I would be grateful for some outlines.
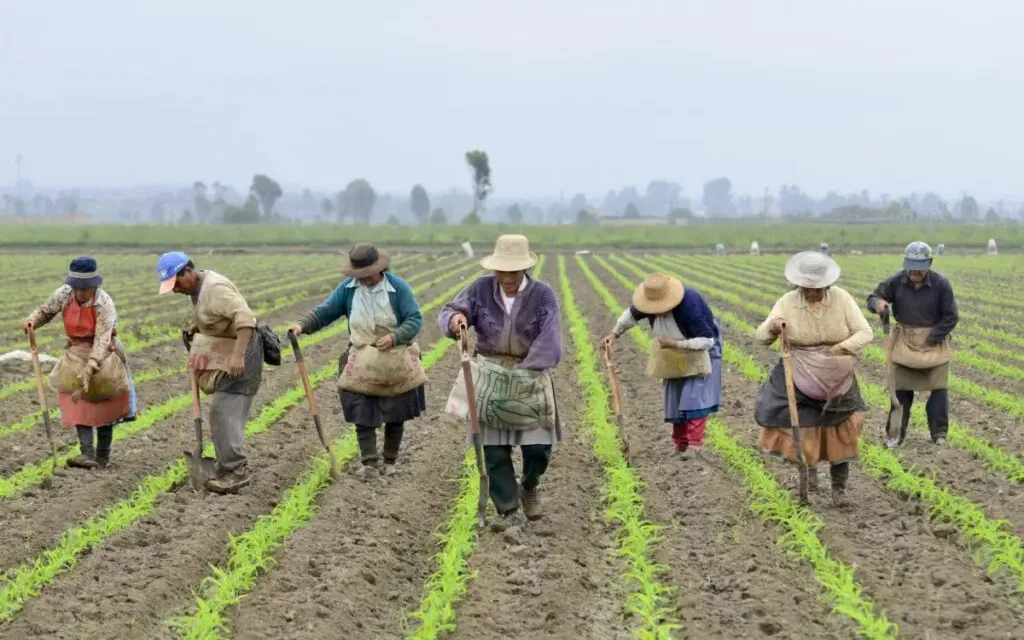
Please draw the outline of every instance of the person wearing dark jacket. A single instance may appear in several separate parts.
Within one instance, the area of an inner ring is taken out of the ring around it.
[[[954,292],[948,279],[932,269],[932,250],[925,242],[915,241],[906,247],[902,270],[880,283],[867,299],[867,305],[873,313],[882,314],[890,310],[897,323],[894,329],[892,358],[895,391],[902,408],[901,430],[898,438],[887,442],[890,448],[902,443],[906,435],[915,391],[931,391],[925,407],[932,442],[939,445],[945,444],[948,427],[948,387],[949,365],[953,355],[950,336],[958,322],[958,311]]]

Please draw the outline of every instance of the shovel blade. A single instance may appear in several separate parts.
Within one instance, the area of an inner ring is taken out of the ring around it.
[[[899,404],[894,404],[889,412],[886,425],[887,447],[891,449],[898,445],[900,439],[901,433],[902,410]]]
[[[197,462],[193,454],[190,453],[185,456],[186,464],[188,470],[190,483],[195,491],[200,491],[204,490],[207,481],[217,477],[216,464],[216,459],[205,457],[200,457]]]

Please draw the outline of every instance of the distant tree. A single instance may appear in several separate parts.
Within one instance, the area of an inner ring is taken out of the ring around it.
[[[337,217],[337,222],[342,223],[352,216],[351,195],[347,189],[338,192],[335,197],[335,210]]]
[[[477,225],[481,223],[481,218],[479,214],[475,211],[470,211],[461,219],[461,224],[466,225]]]
[[[922,213],[929,216],[938,215],[941,198],[936,194],[932,192],[927,192],[921,198],[918,210]]]
[[[320,204],[309,188],[304,188],[300,200],[300,212],[303,214],[315,214]]]
[[[1001,219],[999,215],[994,208],[990,207],[987,211],[985,215],[985,222],[991,224],[995,224],[999,223]]]
[[[225,195],[227,191],[227,187],[218,181],[214,181],[211,186],[214,192],[214,205],[222,205],[226,204]]]
[[[585,208],[578,211],[576,219],[576,223],[580,225],[593,225],[598,224],[599,221],[597,213],[593,209]]]
[[[487,198],[492,190],[491,175],[491,169],[488,156],[486,152],[479,150],[467,151],[465,157],[467,163],[473,171],[473,176],[474,212],[483,210]]]
[[[261,218],[260,204],[255,194],[250,194],[243,206],[239,207],[232,205],[226,205],[224,212],[224,220],[226,224],[254,224],[260,222]]]
[[[377,201],[377,194],[369,182],[364,179],[356,179],[349,183],[345,190],[352,215],[355,222],[363,224],[368,224],[370,220],[374,206]]]
[[[798,186],[784,184],[779,190],[778,200],[780,213],[783,215],[799,213],[813,213],[815,209],[815,200],[801,190]]]
[[[276,202],[280,199],[283,194],[281,187],[277,182],[265,175],[261,174],[256,174],[253,178],[249,191],[258,201],[264,218],[271,219]]]
[[[523,220],[523,214],[517,202],[509,206],[506,212],[506,219],[512,224],[521,224]]]
[[[940,199],[938,206],[938,214],[941,219],[945,221],[953,220],[953,216],[946,202],[941,200]]]
[[[587,207],[588,203],[585,195],[581,193],[576,193],[573,197],[569,202],[568,207],[570,211],[579,211]]]
[[[207,194],[207,187],[203,182],[198,180],[193,183],[193,206],[200,223],[205,223],[208,219],[212,210],[212,204],[209,200]]]
[[[733,201],[732,186],[731,181],[726,177],[720,177],[706,183],[703,188],[703,196],[702,200],[704,205],[707,209],[710,216],[727,216],[733,214],[735,210]]]
[[[438,207],[434,209],[430,216],[429,221],[431,225],[436,225],[438,226],[447,224],[447,218],[445,212],[443,208]]]
[[[640,213],[637,207],[633,202],[629,202],[626,207],[624,211],[623,218],[636,219],[640,218]]]
[[[150,219],[153,224],[162,225],[166,223],[166,215],[163,202],[159,200],[152,201],[150,212]]]
[[[980,209],[976,200],[973,196],[965,195],[960,202],[960,211],[961,217],[965,220],[977,220],[980,215]]]
[[[418,223],[423,224],[427,222],[430,214],[430,200],[428,195],[423,186],[417,184],[412,189],[410,195],[410,207]]]
[[[60,192],[57,200],[61,213],[68,215],[77,215],[79,204],[77,199],[74,194],[67,192]],[[21,203],[19,215],[24,215],[24,202],[20,201],[17,201]]]
[[[329,219],[334,210],[334,205],[333,201],[329,198],[323,198],[320,204],[320,209],[322,216],[319,220]]]
[[[193,215],[191,209],[185,208],[184,212],[179,219],[179,224],[184,225],[188,225],[194,223]]]
[[[667,213],[681,200],[682,187],[677,183],[664,180],[653,180],[647,185],[642,207],[645,213],[659,216]]]
[[[395,214],[391,214],[387,220],[386,224],[390,226],[401,226],[401,222]]]

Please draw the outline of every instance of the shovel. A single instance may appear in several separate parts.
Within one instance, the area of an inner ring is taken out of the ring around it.
[[[335,480],[338,476],[335,457],[331,448],[324,436],[313,391],[297,337],[290,328],[286,334],[292,346],[297,368],[305,390],[310,411],[312,415],[315,428],[318,437],[328,454],[330,469],[330,477]]]
[[[891,333],[890,318],[890,311],[887,306],[881,314],[881,319],[885,343],[886,362],[885,366],[886,382],[890,398],[890,409],[887,420],[886,429],[886,447],[890,449],[895,448],[900,443],[902,432],[902,408],[895,391],[895,372],[892,360],[893,344],[893,337]]]
[[[480,482],[480,488],[477,506],[477,516],[478,526],[482,528],[486,525],[485,515],[489,494],[489,479],[486,469],[480,435],[478,409],[472,375],[471,358],[469,353],[468,328],[464,324],[459,329],[459,334],[462,370],[466,388],[467,401],[471,427],[472,436]]]
[[[45,431],[51,450],[54,472],[57,472],[57,452],[51,429],[49,411],[47,404],[41,364],[40,362],[33,327],[28,327],[28,334],[31,354],[36,381],[37,390]]]
[[[798,472],[799,476],[799,500],[804,504],[808,504],[808,470],[802,446],[802,435],[799,420],[791,362],[792,355],[785,321],[781,323],[782,358],[789,411],[794,445],[799,466]]]
[[[615,413],[615,421],[623,441],[622,450],[628,464],[632,466],[630,450],[630,439],[628,433],[625,432],[624,421],[619,383],[614,367],[611,355],[611,345],[607,343],[604,347],[604,358],[610,385],[613,409]]]
[[[202,456],[203,444],[203,429],[199,390],[196,372],[190,368],[189,373],[192,397],[193,421],[195,436],[195,444],[192,453],[185,456],[191,485],[195,491],[202,491],[207,481],[217,477],[216,459]]]

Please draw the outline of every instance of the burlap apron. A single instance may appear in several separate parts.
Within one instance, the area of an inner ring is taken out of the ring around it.
[[[652,344],[646,372],[650,376],[665,379],[673,379],[697,376],[706,377],[712,373],[712,367],[709,351],[695,351],[661,346],[656,339]]]
[[[358,326],[349,327],[352,331],[346,359],[337,384],[339,390],[380,397],[395,397],[425,384],[428,380],[420,361],[420,350],[418,344],[414,342],[408,345],[394,346],[384,352],[375,346],[377,340],[393,332],[389,327],[377,326],[372,333]]]
[[[471,363],[471,368],[481,428],[522,431],[540,428],[551,430],[556,427],[557,415],[552,377],[549,372],[512,368],[522,358],[504,357],[489,357],[478,353]],[[464,376],[461,368],[447,402],[445,411],[462,419],[468,419],[468,403]]]
[[[69,341],[49,376],[50,387],[58,393],[73,394],[80,393],[82,399],[91,402],[102,402],[116,397],[130,390],[125,354],[118,344],[113,351],[108,351],[106,356],[99,363],[99,368],[91,377],[88,392],[82,394],[82,384],[80,378],[91,355],[92,342],[84,340]]]
[[[234,349],[236,338],[219,337],[198,333],[193,337],[189,353],[188,365],[189,369],[196,371],[199,389],[206,395],[214,394],[220,381],[229,369],[229,363]]]
[[[939,345],[927,345],[926,341],[933,328],[898,324],[894,327],[892,359],[894,366],[894,389],[901,391],[928,391],[948,388],[949,365],[954,355],[949,335]]]

